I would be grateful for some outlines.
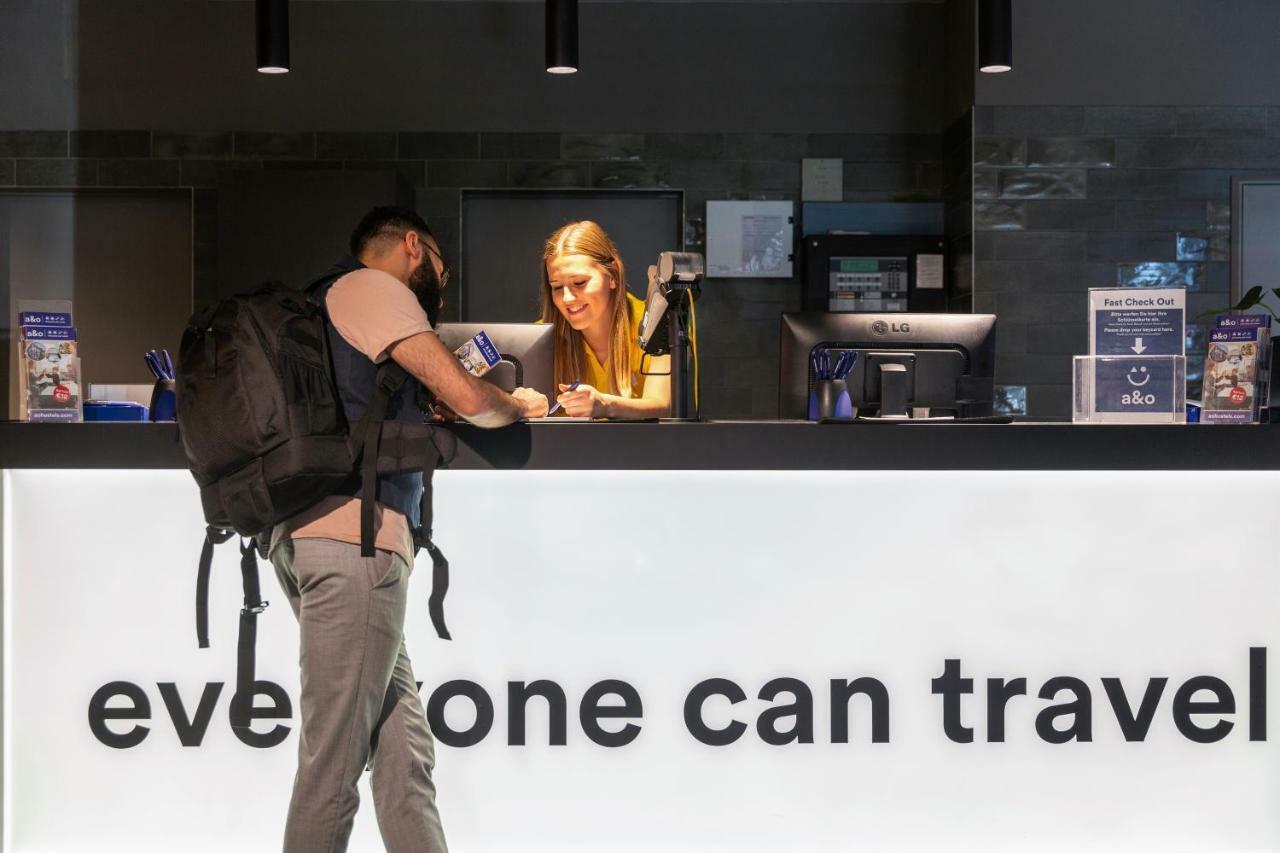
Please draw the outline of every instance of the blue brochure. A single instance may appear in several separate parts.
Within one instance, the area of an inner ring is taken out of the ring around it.
[[[48,312],[24,311],[19,313],[19,326],[72,326],[72,319],[70,313]]]

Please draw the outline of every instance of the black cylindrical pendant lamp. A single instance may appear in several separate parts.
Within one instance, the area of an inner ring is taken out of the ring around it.
[[[288,0],[256,0],[257,68],[260,73],[271,74],[286,74],[290,68],[288,10]]]
[[[986,73],[1001,73],[1011,71],[1013,63],[1012,21],[1012,0],[980,0],[978,28],[979,34],[979,45],[978,50],[979,70]]]
[[[551,73],[560,74],[570,74],[578,71],[578,0],[545,0],[546,18],[546,70]]]

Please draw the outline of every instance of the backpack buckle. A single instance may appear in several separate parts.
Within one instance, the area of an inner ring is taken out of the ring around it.
[[[241,615],[256,615],[260,614],[269,606],[269,602],[265,601],[261,601],[255,605],[247,605],[241,608]]]

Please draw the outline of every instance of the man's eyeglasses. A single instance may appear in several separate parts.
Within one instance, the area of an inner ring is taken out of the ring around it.
[[[438,250],[432,247],[432,243],[424,239],[421,242],[425,249],[433,255],[440,261],[441,269],[438,278],[438,287],[442,289],[446,286],[451,277],[452,271],[451,267]]]

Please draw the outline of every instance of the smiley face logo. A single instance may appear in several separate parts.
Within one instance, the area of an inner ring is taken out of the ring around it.
[[[1143,387],[1151,379],[1146,366],[1133,366],[1130,370],[1126,377],[1130,385],[1134,387]]]

